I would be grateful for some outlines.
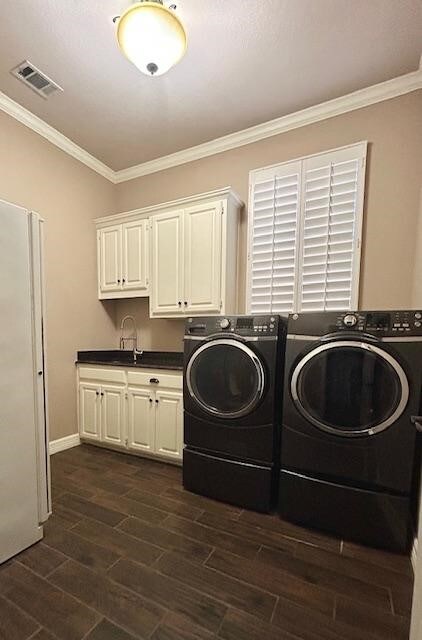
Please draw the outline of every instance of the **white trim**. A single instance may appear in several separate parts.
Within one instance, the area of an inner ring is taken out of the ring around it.
[[[51,456],[56,453],[80,445],[80,440],[79,433],[75,433],[49,442],[49,452]]]
[[[386,100],[415,91],[422,88],[422,69],[354,92],[275,119],[210,141],[169,155],[115,172],[115,182],[120,183],[167,169],[246,145],[298,128],[374,104]]]
[[[154,213],[183,208],[200,203],[207,203],[208,201],[219,200],[232,199],[237,207],[243,207],[244,204],[238,195],[229,186],[218,189],[203,193],[196,194],[178,199],[130,211],[107,216],[95,219],[94,221],[98,228],[105,226],[109,227],[112,222],[119,223],[129,221],[133,219],[137,220],[141,217],[147,217]]]
[[[115,172],[64,135],[22,106],[0,91],[0,110],[6,113],[32,130],[37,133],[62,150],[112,182],[115,183]]]
[[[116,172],[34,114],[0,91],[0,109],[23,124],[48,140],[53,144],[115,184],[158,172],[246,145],[298,128],[368,106],[422,89],[422,69],[415,71],[354,92],[234,133],[223,136],[202,144],[121,170]]]
[[[416,574],[417,555],[418,551],[418,539],[419,538],[415,537],[411,553],[411,561],[414,574]]]

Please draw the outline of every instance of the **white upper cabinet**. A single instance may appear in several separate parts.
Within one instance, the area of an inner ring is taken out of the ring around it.
[[[151,299],[151,309],[152,315],[160,316],[171,315],[180,315],[183,310],[183,280],[184,276],[183,251],[183,211],[175,211],[156,215],[152,219],[152,276]]]
[[[149,282],[149,264],[148,219],[123,224],[122,229],[122,237],[123,245],[122,258],[123,262],[122,281],[124,291],[147,291]]]
[[[97,220],[99,280],[99,299],[150,296],[150,316],[157,318],[183,317],[193,315],[225,315],[237,313],[237,273],[239,216],[243,204],[234,192],[228,187],[214,191]]]
[[[121,260],[122,238],[122,230],[121,225],[116,225],[101,229],[98,233],[98,248],[99,270],[99,285],[100,293],[108,293],[121,290],[122,268]]]
[[[146,218],[120,224],[100,227],[97,232],[98,254],[98,291],[100,299],[141,297],[149,295],[149,222]]]
[[[183,302],[184,312],[190,314],[212,312],[219,312],[221,303],[221,283],[222,277],[221,268],[223,203],[218,201],[187,208],[184,213],[184,291]]]

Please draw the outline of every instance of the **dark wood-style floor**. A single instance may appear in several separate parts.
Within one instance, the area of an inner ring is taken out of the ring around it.
[[[181,485],[181,469],[84,445],[52,457],[53,515],[47,525],[44,540],[0,567],[0,640],[129,640],[135,638],[158,640],[366,640],[407,640],[412,590],[412,575],[409,559],[341,541],[282,522],[277,516],[267,516],[245,511],[185,492]]]

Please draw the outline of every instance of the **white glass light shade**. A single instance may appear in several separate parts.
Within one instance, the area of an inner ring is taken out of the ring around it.
[[[125,55],[139,70],[148,75],[159,76],[166,72],[182,58],[186,50],[186,35],[182,24],[175,14],[158,2],[150,1],[143,1],[130,6],[120,17],[117,29],[117,37],[119,45]]]

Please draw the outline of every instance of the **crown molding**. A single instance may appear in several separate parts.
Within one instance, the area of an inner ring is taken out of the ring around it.
[[[0,110],[6,113],[29,128],[43,137],[66,153],[84,164],[112,182],[115,183],[115,172],[99,160],[37,116],[0,91]]]
[[[124,182],[168,169],[256,142],[298,128],[305,126],[418,90],[422,89],[422,69],[392,79],[281,117],[210,141],[196,146],[121,170],[116,172],[34,114],[0,91],[0,109],[46,139],[59,148],[115,184]]]
[[[278,118],[213,140],[208,142],[119,171],[115,172],[115,182],[120,183],[167,169],[240,147],[298,128],[305,126],[355,110],[386,100],[406,94],[422,88],[422,69],[354,92],[346,95]]]
[[[199,203],[206,203],[207,201],[227,199],[232,201],[237,207],[241,208],[245,205],[236,192],[229,186],[222,188],[177,199],[154,205],[147,206],[142,208],[105,216],[95,219],[94,222],[98,227],[105,226],[109,226],[111,222],[119,223],[123,220],[128,223],[131,219],[136,220],[140,217],[147,217],[157,212],[162,212],[163,210],[182,209]]]

